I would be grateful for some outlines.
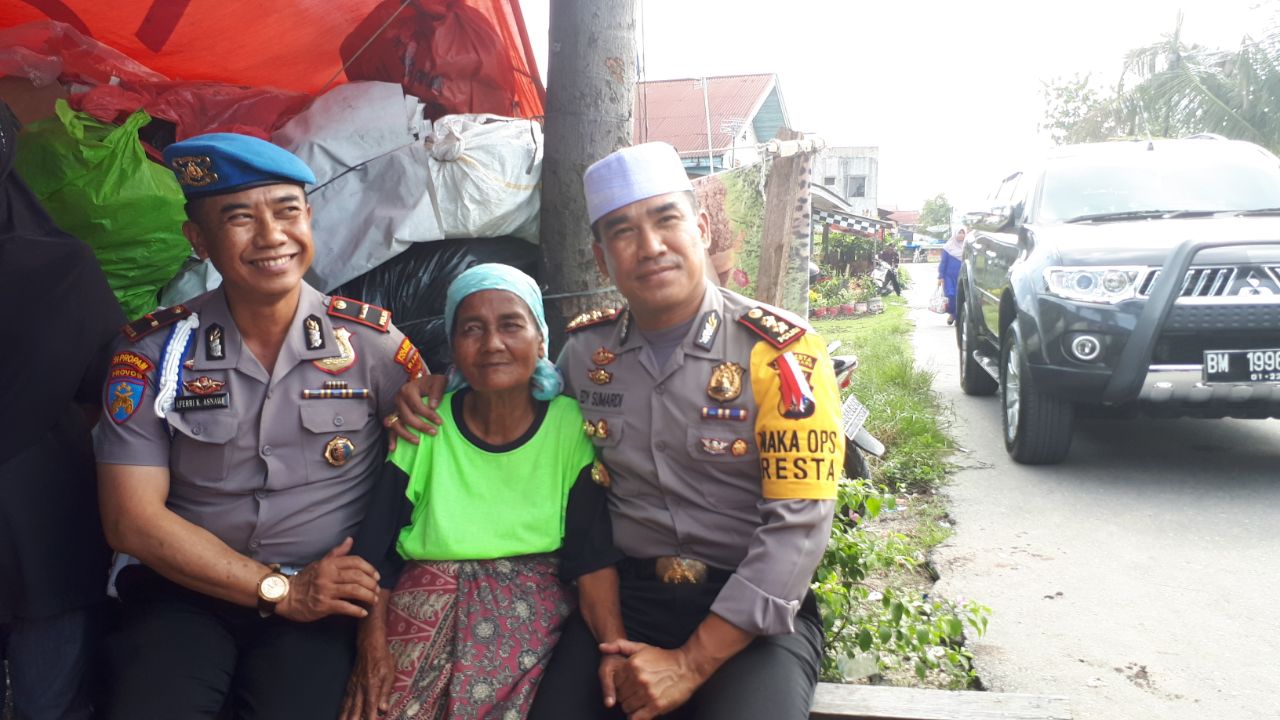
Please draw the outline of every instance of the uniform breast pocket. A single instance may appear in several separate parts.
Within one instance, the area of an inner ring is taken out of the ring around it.
[[[597,411],[584,411],[584,421],[583,430],[597,448],[605,449],[617,447],[622,439],[624,428],[623,416],[615,413],[604,413]]]
[[[191,411],[187,413],[169,412],[168,423],[176,432],[173,439],[171,454],[171,471],[196,485],[223,485],[228,469],[233,442],[238,428],[238,418],[230,412],[206,412]]]
[[[303,451],[306,457],[307,481],[312,482],[336,476],[344,472],[343,466],[354,459],[356,453],[380,453],[385,456],[385,447],[364,447],[375,433],[366,432],[366,428],[373,418],[373,406],[368,400],[325,400],[304,402],[300,410],[303,429]]]
[[[688,427],[687,431],[686,450],[694,467],[702,467],[700,489],[709,502],[718,508],[753,510],[761,496],[758,452],[748,423],[717,423],[713,425],[705,422]]]

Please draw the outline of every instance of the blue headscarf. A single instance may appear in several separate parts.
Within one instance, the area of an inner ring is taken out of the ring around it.
[[[540,401],[549,401],[562,393],[563,381],[560,372],[548,358],[549,350],[547,346],[548,330],[544,314],[541,292],[534,280],[526,274],[511,266],[495,263],[488,263],[474,266],[461,273],[450,285],[447,291],[445,307],[446,332],[451,342],[457,308],[465,298],[477,292],[488,290],[501,290],[514,294],[526,304],[537,323],[542,339],[543,357],[538,360],[531,382],[532,396]],[[466,386],[466,381],[457,369],[451,366],[448,373],[447,393]]]

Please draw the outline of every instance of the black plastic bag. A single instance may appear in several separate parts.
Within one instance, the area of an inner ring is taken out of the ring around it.
[[[517,238],[459,239],[419,243],[394,258],[333,290],[331,294],[352,298],[388,309],[392,314],[392,322],[417,346],[432,373],[442,373],[452,361],[447,341],[443,315],[448,286],[460,273],[477,264],[495,262],[511,265],[537,279],[540,251],[537,246]]]

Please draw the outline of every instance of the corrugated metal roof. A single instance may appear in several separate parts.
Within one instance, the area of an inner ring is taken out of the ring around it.
[[[638,85],[633,136],[635,142],[660,141],[670,142],[680,153],[694,153],[707,150],[707,114],[704,110],[703,78],[643,82]],[[707,78],[706,103],[711,118],[711,147],[721,154],[721,149],[731,145],[745,123],[752,121],[752,117],[775,84],[775,74],[755,74],[712,77]]]

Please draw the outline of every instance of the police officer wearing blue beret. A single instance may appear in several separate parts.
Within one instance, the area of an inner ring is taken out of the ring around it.
[[[419,352],[391,325],[388,311],[346,298],[326,297],[302,280],[313,257],[311,214],[304,187],[316,178],[301,160],[271,143],[237,134],[208,134],[173,144],[163,154],[189,200],[183,232],[199,257],[210,259],[223,278],[223,286],[182,305],[156,311],[125,327],[110,363],[103,399],[105,417],[95,434],[103,523],[108,542],[121,554],[115,584],[123,604],[122,626],[107,639],[111,677],[107,718],[212,718],[231,705],[237,718],[336,718],[353,659],[354,622],[376,598],[378,573],[366,561],[347,553],[386,448],[380,419],[391,411],[396,388],[423,370]]]

